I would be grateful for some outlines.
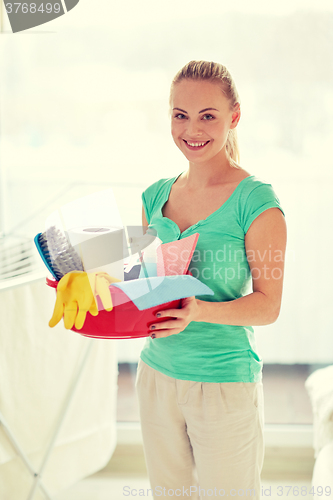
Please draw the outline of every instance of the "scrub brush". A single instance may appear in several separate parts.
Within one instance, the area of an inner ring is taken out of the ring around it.
[[[45,233],[39,233],[34,237],[34,242],[39,253],[45,265],[54,278],[57,279],[57,276],[52,266],[51,256],[50,255],[46,240]]]
[[[84,271],[80,257],[64,235],[54,226],[52,226],[43,233],[39,233],[34,239],[38,251],[44,263],[55,279],[59,281],[63,276],[71,271]]]

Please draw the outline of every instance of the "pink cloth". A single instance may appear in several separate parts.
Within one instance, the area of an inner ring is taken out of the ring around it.
[[[185,238],[160,245],[157,249],[157,275],[160,276],[181,275],[186,274],[189,265],[200,234],[196,233]]]

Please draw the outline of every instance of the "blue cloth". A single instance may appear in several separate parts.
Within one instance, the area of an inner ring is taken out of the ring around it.
[[[214,295],[214,292],[206,285],[190,275],[177,275],[175,276],[166,276],[154,277],[147,279],[139,279],[115,283],[111,285],[119,288],[129,297],[139,310],[147,309],[171,301],[187,297],[201,295]]]

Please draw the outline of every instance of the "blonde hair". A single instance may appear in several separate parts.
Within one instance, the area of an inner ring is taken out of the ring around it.
[[[223,92],[230,103],[230,109],[233,109],[236,103],[240,103],[239,96],[234,82],[227,68],[221,64],[213,62],[203,61],[189,61],[175,76],[171,84],[169,104],[171,108],[172,94],[175,85],[185,79],[200,80],[207,80],[219,84]],[[229,132],[226,144],[226,151],[231,167],[240,168],[238,164],[240,157],[237,135],[236,129],[229,129]]]

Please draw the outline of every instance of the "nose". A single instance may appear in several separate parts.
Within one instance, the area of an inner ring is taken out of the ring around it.
[[[191,138],[198,137],[202,135],[202,132],[200,124],[196,121],[192,120],[188,120],[187,123],[187,133]]]

